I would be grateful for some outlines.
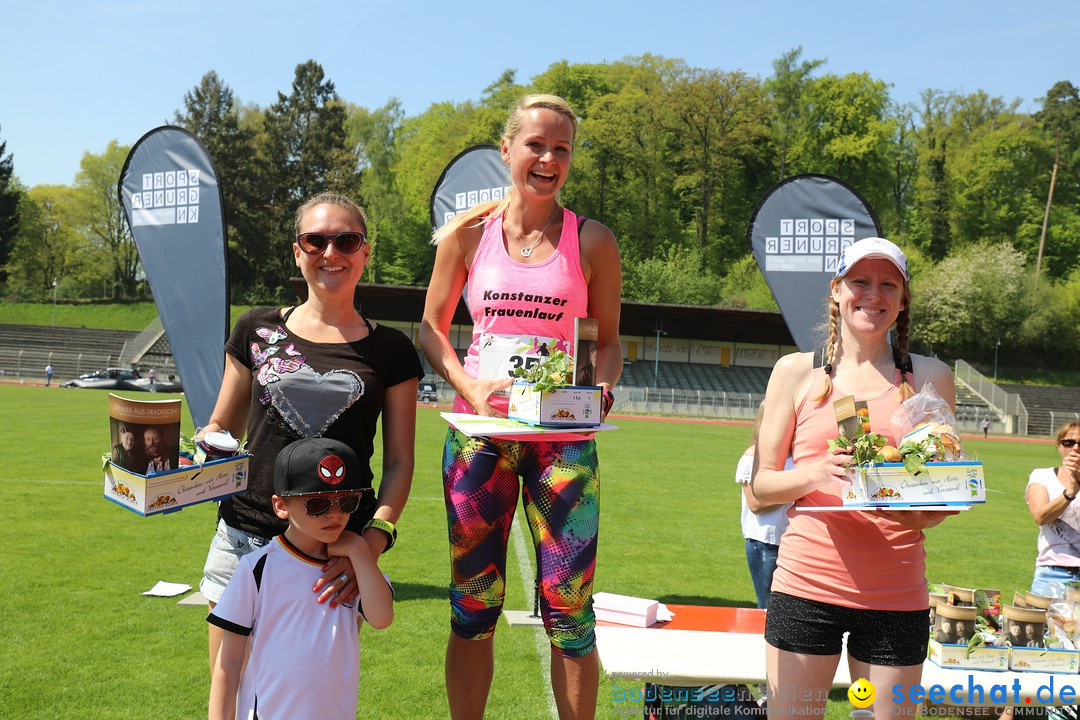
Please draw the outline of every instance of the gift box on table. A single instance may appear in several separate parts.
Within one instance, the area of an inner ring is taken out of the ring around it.
[[[943,643],[933,639],[929,641],[928,652],[928,658],[941,667],[1002,671],[1009,669],[1009,646],[982,646],[974,648],[969,651],[967,644]]]
[[[1080,672],[1080,651],[1054,648],[1036,647],[1024,647],[1012,646],[1010,654],[1009,669],[1016,671],[1047,672],[1056,673],[1070,673],[1075,674]]]
[[[148,475],[142,475],[123,468],[110,461],[106,463],[104,470],[104,495],[106,499],[144,516],[177,511],[187,506],[212,500],[218,500],[247,489],[249,455],[243,454],[200,465],[189,465]]]
[[[969,644],[976,632],[976,620],[979,610],[973,606],[956,606],[938,601],[935,614],[935,620],[927,653],[930,660],[943,667],[989,670],[1007,670],[1009,662],[1009,646],[979,646],[969,649]]]

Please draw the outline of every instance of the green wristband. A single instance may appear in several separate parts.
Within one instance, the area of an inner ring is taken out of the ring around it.
[[[364,527],[365,531],[370,528],[375,528],[387,534],[389,538],[389,542],[382,552],[384,553],[393,547],[396,542],[398,533],[395,524],[380,518],[372,518]]]

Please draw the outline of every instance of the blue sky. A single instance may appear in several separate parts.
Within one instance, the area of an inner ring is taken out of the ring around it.
[[[1021,108],[1030,112],[1055,81],[1067,79],[1080,86],[1080,2],[1053,0],[1031,4],[1012,1],[911,0],[907,2],[754,0],[739,2],[724,0],[494,2],[414,0],[372,0],[305,2],[218,0],[8,0],[3,11],[3,41],[0,45],[0,138],[13,156],[16,176],[25,184],[72,184],[83,152],[101,153],[112,138],[129,146],[146,132],[168,121],[205,72],[215,70],[242,102],[268,106],[280,91],[288,93],[296,65],[312,58],[320,63],[344,100],[374,109],[397,97],[409,115],[418,114],[434,102],[475,100],[505,68],[514,68],[523,83],[555,62],[605,62],[646,53],[685,60],[688,65],[768,76],[777,57],[801,45],[804,59],[827,59],[819,73],[865,72],[892,85],[893,99],[913,103],[925,88],[962,92],[985,91],[992,96],[1022,100]]]

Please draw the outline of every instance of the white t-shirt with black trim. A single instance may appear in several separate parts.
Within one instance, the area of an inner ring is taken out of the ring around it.
[[[754,455],[743,454],[737,464],[735,480],[740,486],[739,491],[741,503],[741,525],[744,538],[779,546],[781,537],[788,525],[788,511],[793,503],[786,503],[761,514],[755,514],[750,510],[741,486],[751,482]],[[794,464],[790,456],[785,463],[785,470],[794,469]]]
[[[282,536],[277,536],[271,543],[241,558],[239,566],[207,620],[221,629],[250,637],[250,658],[238,690],[236,718],[247,720],[294,720],[301,718],[356,720],[360,663],[358,618],[362,616],[357,604],[330,606],[329,602],[319,604],[311,588],[324,571],[325,560],[313,558],[298,550]]]

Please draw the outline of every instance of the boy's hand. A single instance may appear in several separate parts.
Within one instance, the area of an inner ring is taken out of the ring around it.
[[[360,536],[350,531],[344,531],[336,541],[327,546],[330,560],[325,567],[324,573],[316,582],[312,591],[319,594],[316,602],[323,603],[329,601],[331,607],[336,607],[344,602],[350,602],[358,596],[359,592],[356,576],[350,557],[350,548],[356,548],[358,543],[366,550],[367,544]]]
[[[327,545],[328,553],[331,558],[340,557],[348,558],[359,549],[366,552],[370,555],[369,545],[360,535],[351,531],[343,531],[337,540]]]

